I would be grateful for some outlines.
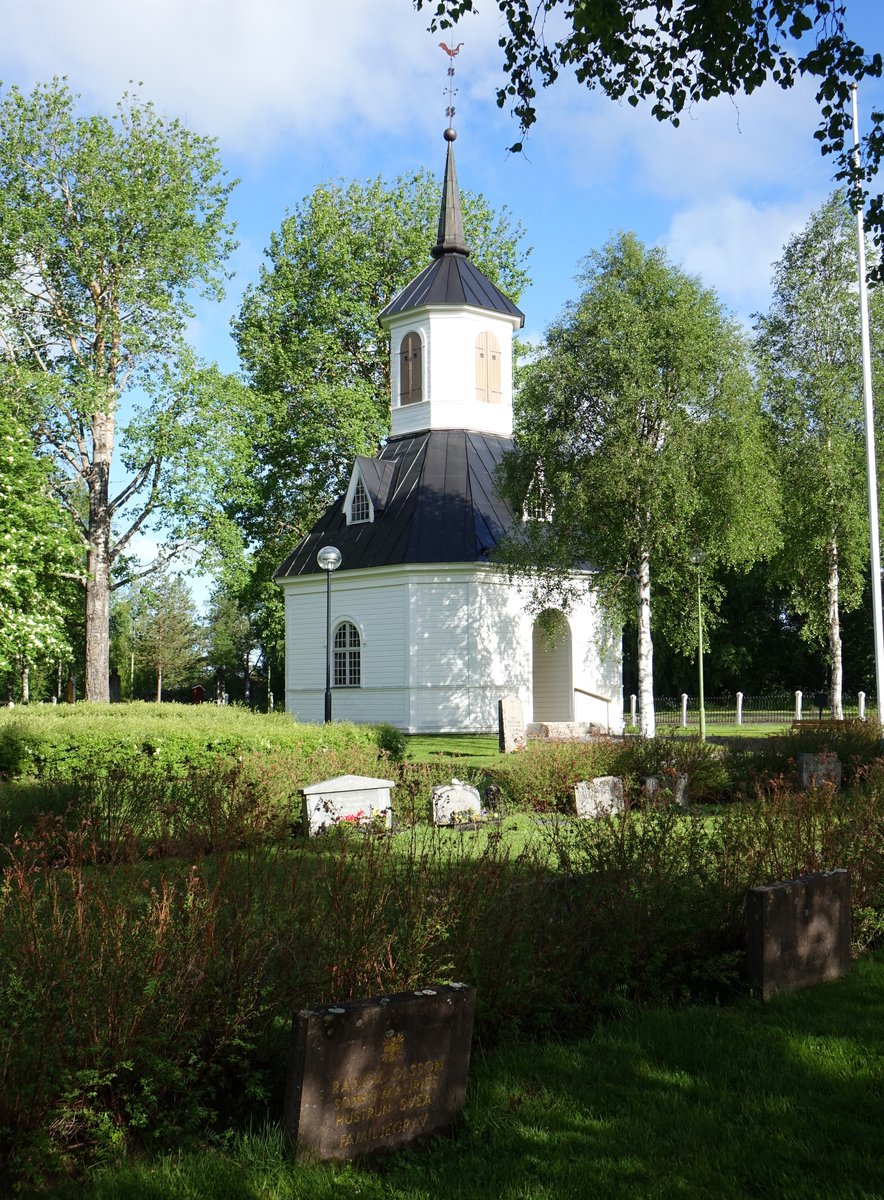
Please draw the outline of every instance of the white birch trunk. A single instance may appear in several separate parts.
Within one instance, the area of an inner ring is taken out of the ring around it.
[[[839,594],[839,571],[837,543],[832,539],[826,546],[828,571],[827,587],[828,601],[829,652],[831,669],[830,688],[830,707],[832,719],[843,719],[842,696],[843,677],[842,654],[842,643],[840,633]]]
[[[653,738],[656,733],[654,703],[653,680],[653,650],[651,632],[651,606],[650,561],[648,552],[643,551],[640,556],[637,585],[638,647],[638,680],[640,715],[640,732],[643,737]]]

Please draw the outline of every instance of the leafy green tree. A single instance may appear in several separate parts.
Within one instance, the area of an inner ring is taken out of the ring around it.
[[[51,463],[36,456],[32,434],[14,410],[14,397],[4,388],[4,406],[0,410],[0,673],[7,675],[14,670],[20,673],[22,701],[27,703],[30,668],[68,655],[66,625],[70,600],[68,580],[82,574],[82,547],[70,521],[51,494]]]
[[[842,678],[841,612],[855,609],[861,602],[869,561],[869,550],[855,222],[842,192],[836,192],[811,218],[803,231],[788,241],[774,272],[772,301],[768,313],[757,319],[757,344],[765,374],[765,406],[773,432],[788,524],[779,560],[780,576],[790,585],[792,605],[804,617],[803,636],[827,645],[830,670],[830,704],[833,717],[842,716]],[[870,308],[875,346],[876,377],[879,393],[884,380],[881,354],[884,349],[884,304],[879,293],[872,292]]]
[[[251,615],[244,609],[236,592],[227,586],[223,580],[213,593],[210,606],[207,633],[207,664],[224,678],[226,690],[247,704],[251,702],[251,686],[253,662],[258,646],[258,639]]]
[[[634,611],[638,637],[638,673],[642,734],[652,736],[655,728],[651,623],[652,569],[660,614],[671,643],[687,650],[696,638],[695,573],[688,556],[696,545],[704,549],[707,605],[714,607],[721,595],[713,580],[718,564],[749,565],[775,533],[775,485],[766,468],[761,419],[742,337],[712,292],[671,264],[662,250],[645,248],[632,234],[621,234],[586,260],[581,297],[548,332],[541,357],[525,371],[516,406],[516,449],[504,463],[501,484],[514,506],[541,507],[552,514],[551,521],[527,519],[506,550],[511,565],[533,576],[537,606],[544,610],[590,585],[615,626]],[[582,562],[592,570],[591,585],[573,569]]]
[[[132,604],[133,639],[137,661],[149,672],[155,681],[157,703],[162,700],[163,687],[176,687],[190,682],[203,657],[203,633],[189,588],[182,578],[161,569],[133,589]]]
[[[846,33],[847,0],[755,0],[734,4],[713,3],[708,0],[533,0],[496,0],[504,27],[498,43],[503,51],[505,82],[496,95],[499,107],[511,105],[524,133],[536,122],[536,89],[553,85],[562,70],[573,70],[579,83],[634,106],[650,102],[653,116],[679,125],[680,114],[700,102],[722,95],[750,94],[769,80],[786,90],[802,76],[815,80],[821,120],[815,134],[823,154],[837,153],[841,164],[836,178],[852,180],[850,83],[882,74],[882,54],[868,54]],[[433,29],[447,29],[474,9],[474,0],[414,0],[416,9],[431,9]],[[866,179],[872,182],[884,156],[884,112],[872,112],[872,128],[864,138]],[[884,196],[877,194],[871,202],[869,216],[879,246],[884,236]],[[522,150],[521,140],[510,149]]]
[[[64,487],[58,491],[81,530],[87,549],[85,585],[85,696],[90,700],[108,699],[109,601],[113,565],[139,530],[177,496],[188,494],[183,458],[200,455],[190,415],[200,395],[192,380],[196,370],[183,340],[193,292],[220,295],[221,265],[232,245],[224,211],[232,184],[224,180],[214,140],[195,135],[136,97],[124,96],[113,118],[77,115],[76,100],[64,82],[56,80],[25,95],[13,86],[0,104],[0,353],[23,386],[41,394],[40,441],[70,482],[86,491],[86,511],[82,514]],[[127,392],[144,397],[127,429],[118,430],[118,406]],[[116,490],[110,486],[115,464],[128,472]]]
[[[438,221],[441,186],[432,174],[421,172],[407,179],[322,184],[285,218],[279,231],[273,234],[258,284],[248,289],[233,329],[243,366],[254,391],[254,408],[242,416],[257,451],[257,467],[246,486],[225,487],[226,510],[236,519],[248,544],[257,550],[254,602],[270,603],[265,586],[273,570],[343,486],[356,454],[374,454],[390,425],[390,359],[388,337],[378,324],[378,314],[428,263]],[[508,295],[516,300],[528,282],[521,227],[513,224],[506,210],[494,213],[482,196],[461,193],[465,231],[478,267]]]

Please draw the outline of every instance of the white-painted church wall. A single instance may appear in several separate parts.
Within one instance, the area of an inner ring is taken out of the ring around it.
[[[504,695],[518,695],[527,721],[533,719],[531,646],[534,618],[525,608],[525,598],[504,573],[490,566],[399,567],[337,572],[332,576],[332,626],[350,620],[361,633],[361,687],[333,687],[334,719],[368,723],[387,721],[408,732],[485,732],[497,730],[497,701]],[[312,575],[285,580],[286,636],[286,708],[301,721],[322,721],[324,713],[325,661],[325,577]],[[618,729],[622,711],[619,661],[615,655],[600,657],[596,629],[597,615],[590,599],[568,613],[572,634],[571,682],[574,689],[572,719]],[[612,697],[610,705],[592,697]]]

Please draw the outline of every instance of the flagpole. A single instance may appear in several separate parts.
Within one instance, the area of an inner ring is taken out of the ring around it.
[[[865,237],[862,199],[856,209],[857,225],[860,314],[864,415],[869,514],[871,577],[876,674],[877,716],[879,721],[884,721],[884,623],[882,619],[881,571],[878,512],[873,393],[872,384]],[[853,116],[854,164],[858,176],[861,165],[858,123],[857,86],[854,82],[851,87]]]

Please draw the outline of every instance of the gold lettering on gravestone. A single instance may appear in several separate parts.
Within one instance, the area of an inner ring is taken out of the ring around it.
[[[444,1065],[442,1059],[430,1059],[379,1071],[372,1071],[356,1076],[335,1080],[332,1086],[336,1116],[335,1123],[341,1132],[339,1147],[343,1149],[381,1140],[407,1132],[421,1132],[428,1119],[427,1109],[432,1105],[438,1091]],[[384,1045],[393,1044],[389,1056],[384,1053],[381,1057],[394,1060],[404,1055],[404,1035],[393,1035]]]

